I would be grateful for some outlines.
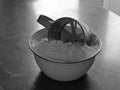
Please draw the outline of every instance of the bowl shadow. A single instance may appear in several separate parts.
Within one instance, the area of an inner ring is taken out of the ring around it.
[[[91,83],[90,78],[88,74],[86,74],[82,77],[76,80],[72,81],[65,82],[61,81],[57,81],[49,78],[42,72],[40,72],[34,83],[32,90],[42,90],[40,89],[45,90],[91,90]]]

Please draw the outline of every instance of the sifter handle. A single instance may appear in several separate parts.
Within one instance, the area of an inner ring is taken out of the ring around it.
[[[51,25],[51,24],[55,21],[50,18],[44,15],[40,15],[37,21],[39,23],[45,27],[45,28],[49,29]]]

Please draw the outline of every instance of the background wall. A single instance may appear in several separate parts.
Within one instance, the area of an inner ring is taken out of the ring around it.
[[[120,15],[120,0],[109,0],[109,9],[119,15]]]
[[[80,0],[83,1],[87,3],[93,4],[99,6],[103,6],[103,1],[105,0]]]
[[[102,6],[106,9],[110,10],[119,15],[120,15],[120,0],[81,0],[83,1],[87,1],[85,2],[91,3],[95,5]]]
[[[103,7],[110,10],[119,15],[120,15],[120,0],[104,0]]]

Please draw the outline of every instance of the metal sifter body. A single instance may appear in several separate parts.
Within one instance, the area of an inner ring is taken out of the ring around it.
[[[63,40],[61,41],[65,42],[80,43],[81,45],[88,44],[86,45],[91,46],[92,44],[91,45],[92,39],[92,34],[90,30],[89,28],[89,30],[83,27],[83,24],[74,19],[70,17],[63,17],[56,20],[55,21],[48,17],[43,15],[40,15],[40,16],[37,21],[46,28],[48,29],[48,40],[53,40],[51,39],[59,40]]]

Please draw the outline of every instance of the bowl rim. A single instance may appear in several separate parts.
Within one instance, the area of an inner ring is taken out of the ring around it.
[[[95,58],[95,57],[101,50],[102,46],[102,42],[100,38],[94,33],[92,32],[98,39],[100,43],[100,45],[97,51],[98,52],[96,52],[92,55],[89,57],[87,57],[81,60],[75,61],[77,60],[73,61],[65,61],[59,60],[55,60],[48,58],[44,58],[46,57],[41,56],[37,53],[38,52],[34,50],[31,45],[32,37],[34,35],[40,31],[45,29],[47,28],[42,28],[44,29],[39,30],[32,34],[32,36],[30,38],[28,45],[30,49],[33,53],[34,54],[43,59],[44,60],[51,62],[63,64],[69,64],[78,63],[90,60],[93,58]]]

